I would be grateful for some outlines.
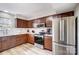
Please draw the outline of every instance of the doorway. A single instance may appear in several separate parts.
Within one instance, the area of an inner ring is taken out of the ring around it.
[[[78,17],[76,17],[75,22],[75,55],[79,54],[78,53]]]

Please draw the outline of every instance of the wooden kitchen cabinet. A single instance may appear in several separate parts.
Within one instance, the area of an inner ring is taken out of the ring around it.
[[[22,37],[21,38],[25,44],[27,41],[27,34],[22,34]]]
[[[16,45],[20,45],[21,44],[26,43],[26,38],[27,40],[26,35],[22,34],[24,35],[17,35],[16,38]]]
[[[31,21],[20,19],[17,18],[16,24],[17,22],[16,27],[19,28],[32,28],[33,26],[32,21]]]
[[[34,44],[34,35],[32,34],[28,34],[28,43]]]
[[[41,18],[32,20],[33,24],[35,23],[39,24],[43,24],[41,23],[45,24],[46,22],[46,18],[45,17]]]
[[[44,36],[44,49],[46,49],[52,51],[52,37],[50,36]]]
[[[26,20],[18,19],[18,17],[16,22],[17,24],[16,23],[17,28],[27,28],[28,26],[27,21]]]
[[[28,28],[33,28],[33,22],[32,21],[28,21]]]
[[[9,44],[9,48],[15,47],[16,45],[16,36],[8,36]]]
[[[20,34],[22,35],[18,35],[8,36],[0,37],[0,51],[3,51],[16,46],[27,42],[27,38],[26,34]]]
[[[17,18],[16,21],[16,27],[18,28],[22,27],[22,20],[21,20]]]
[[[48,19],[46,19],[46,27],[52,27],[52,21]]]
[[[38,23],[40,24],[43,23],[45,24],[45,27],[52,27],[52,20],[51,20],[47,17],[42,17],[44,18],[41,18],[33,20],[32,19],[33,23]]]
[[[45,23],[46,21],[46,17],[42,17],[44,18],[40,18],[40,23]]]
[[[2,51],[8,49],[10,44],[9,42],[9,38],[7,37],[2,37]]]
[[[16,40],[15,39],[13,36],[4,36],[6,37],[2,37],[2,44],[1,42],[2,47],[2,51],[3,51],[10,48],[14,47],[15,45]]]

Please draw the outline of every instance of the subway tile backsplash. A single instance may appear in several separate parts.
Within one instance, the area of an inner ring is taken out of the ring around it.
[[[15,35],[24,34],[28,34],[26,33],[31,34],[40,34],[38,33],[42,30],[46,31],[48,29],[46,28],[39,28],[41,29],[37,28],[3,28],[5,29],[0,29],[0,37],[3,36],[5,36]],[[32,32],[33,30],[34,32],[35,33]],[[28,31],[29,29],[29,33]]]

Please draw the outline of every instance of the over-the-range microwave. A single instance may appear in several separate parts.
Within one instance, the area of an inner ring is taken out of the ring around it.
[[[35,22],[34,27],[38,28],[41,27],[45,27],[45,23],[36,23]]]

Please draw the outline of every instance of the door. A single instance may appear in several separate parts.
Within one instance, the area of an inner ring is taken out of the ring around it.
[[[57,55],[66,55],[67,54],[66,47],[63,46],[58,44],[59,43],[54,43],[55,47],[54,50],[55,48],[54,54]]]
[[[67,31],[66,29],[67,33],[67,44],[70,44],[75,46],[75,20],[73,16],[72,17],[68,17],[67,20]]]
[[[62,38],[60,40],[62,41],[62,45],[65,45],[69,47],[66,47],[66,48],[65,52],[66,50],[68,54],[76,54],[75,53],[75,21],[74,16],[70,16],[72,17],[63,17],[63,21],[61,27],[62,25],[61,29],[63,29],[60,33],[60,34]],[[63,23],[64,23],[64,24],[63,25]],[[69,52],[70,53],[68,53],[68,52]]]
[[[78,22],[77,24],[78,20],[78,17],[76,17],[75,22],[75,55],[79,54],[78,53],[78,37],[77,39],[78,35],[77,37],[78,32],[77,28],[78,30]]]
[[[63,43],[61,42],[66,43],[66,41],[64,41],[64,27],[65,29],[64,25],[65,21],[66,20],[62,19],[60,21],[60,38],[59,42],[61,43]]]

